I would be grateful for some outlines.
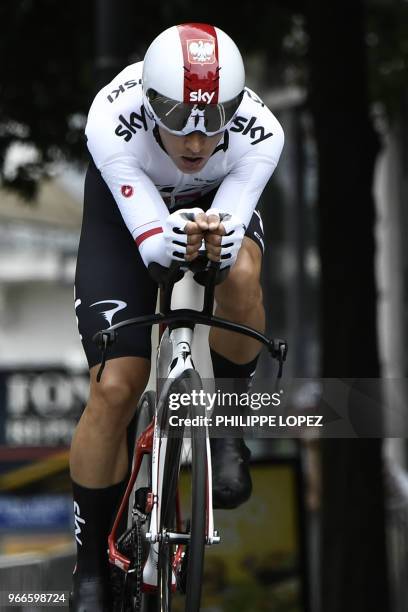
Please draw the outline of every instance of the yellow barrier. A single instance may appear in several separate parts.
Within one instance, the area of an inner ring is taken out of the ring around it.
[[[5,474],[0,475],[0,491],[11,491],[22,487],[33,482],[43,479],[48,476],[51,476],[69,468],[69,451],[65,450],[56,452],[45,459],[30,464],[13,470]]]

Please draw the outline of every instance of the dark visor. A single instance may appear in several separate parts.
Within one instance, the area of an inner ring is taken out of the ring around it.
[[[222,131],[231,120],[235,114],[243,98],[244,91],[230,101],[217,104],[189,103],[178,102],[160,94],[151,88],[147,92],[147,97],[150,103],[152,109],[158,120],[162,123],[164,127],[171,131],[183,133],[187,127],[202,130],[203,126],[206,133],[216,133]]]

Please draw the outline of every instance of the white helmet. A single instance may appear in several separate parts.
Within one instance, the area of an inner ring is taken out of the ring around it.
[[[171,27],[164,31],[152,42],[145,55],[143,70],[143,86],[144,100],[147,111],[162,127],[175,134],[186,134],[198,130],[210,135],[223,131],[235,116],[243,97],[245,80],[245,72],[241,54],[232,39],[220,29],[208,24],[189,23]]]

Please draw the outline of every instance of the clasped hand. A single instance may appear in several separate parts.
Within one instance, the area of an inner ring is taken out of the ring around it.
[[[216,262],[220,260],[221,252],[221,242],[222,238],[226,233],[224,226],[217,214],[210,214],[208,215],[204,212],[196,213],[193,221],[188,221],[183,231],[187,234],[187,247],[185,257],[186,261],[192,261],[197,257],[204,241],[208,259]]]

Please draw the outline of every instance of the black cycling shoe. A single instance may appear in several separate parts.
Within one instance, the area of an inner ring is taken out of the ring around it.
[[[73,612],[112,612],[112,605],[109,581],[107,578],[97,577],[81,577],[74,575],[73,580],[73,589],[70,595],[69,610]]]
[[[211,438],[211,445],[213,476],[213,507],[221,509],[232,509],[237,507],[249,499],[252,491],[252,483],[249,468],[249,462],[251,454],[244,442],[241,438]]]

